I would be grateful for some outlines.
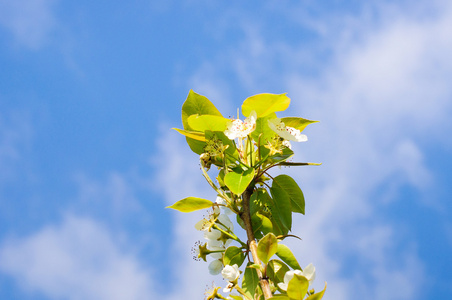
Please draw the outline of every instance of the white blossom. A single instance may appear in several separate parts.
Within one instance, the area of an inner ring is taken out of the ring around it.
[[[244,138],[248,136],[249,134],[255,130],[256,126],[257,115],[255,111],[252,111],[249,116],[249,117],[246,118],[244,122],[243,122],[239,119],[232,120],[232,121],[228,126],[224,133],[229,139],[233,140],[236,138]]]
[[[219,260],[215,260],[211,262],[208,267],[209,273],[212,275],[218,275],[220,273],[223,266],[222,262]]]
[[[233,282],[237,280],[240,274],[237,263],[232,266],[230,265],[226,265],[221,272],[223,278],[231,282]]]
[[[225,215],[229,215],[233,213],[231,209],[227,207],[227,203],[225,199],[223,197],[217,196],[216,200],[215,202],[220,205],[221,205],[221,210]]]
[[[234,287],[234,283],[229,282],[225,288],[223,289],[224,290],[222,291],[226,293],[231,292],[232,288]]]
[[[293,278],[295,274],[299,276],[304,276],[309,282],[311,285],[315,278],[315,268],[312,263],[305,267],[304,271],[298,270],[293,270],[287,271],[285,275],[284,276],[284,283],[278,283],[279,288],[283,290],[287,290],[289,282]]]
[[[285,139],[285,140],[301,142],[307,141],[307,136],[303,134],[300,133],[300,130],[285,125],[279,118],[275,118],[275,119],[268,120],[268,124],[271,129],[281,137]]]

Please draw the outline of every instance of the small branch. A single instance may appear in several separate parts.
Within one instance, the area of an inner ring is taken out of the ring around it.
[[[222,229],[218,225],[214,224],[213,227],[214,228],[217,230],[218,230],[224,234],[228,236],[232,239],[238,242],[244,247],[248,246],[247,245],[241,241],[238,237]]]
[[[252,227],[250,212],[250,198],[253,192],[254,187],[251,184],[245,191],[242,195],[243,201],[242,205],[244,210],[240,216],[244,223],[249,245],[250,251],[252,255],[254,263],[262,266],[261,262],[257,254],[257,245]],[[264,278],[260,270],[256,269],[262,289],[264,294],[264,298],[268,299],[272,297],[272,295],[268,279]]]

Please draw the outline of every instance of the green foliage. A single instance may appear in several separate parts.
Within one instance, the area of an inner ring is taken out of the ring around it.
[[[241,195],[246,189],[253,179],[255,174],[255,170],[252,168],[250,168],[246,170],[239,173],[235,172],[235,171],[227,173],[224,178],[224,182],[231,192],[232,192],[237,195]]]
[[[272,188],[274,189],[278,189],[278,192],[285,192],[290,200],[292,211],[295,212],[305,214],[305,201],[304,196],[301,190],[296,182],[290,176],[286,175],[280,175],[274,178]],[[283,196],[286,197],[286,195]]]
[[[326,290],[327,285],[325,282],[325,286],[323,290],[322,291],[309,296],[309,297],[305,299],[307,300],[318,300],[322,299]]]
[[[301,270],[301,268],[295,257],[290,249],[290,248],[283,244],[278,243],[278,246],[276,254],[279,257],[289,266],[294,269]]]
[[[185,213],[203,209],[211,207],[214,203],[212,201],[205,199],[194,197],[187,197],[177,202],[170,206],[167,206],[167,208],[171,208]]]
[[[291,200],[290,196],[284,189],[277,181],[273,180],[270,190],[273,200],[274,198],[273,204],[275,208],[273,212],[275,217],[278,217],[284,229],[291,230],[292,222],[292,209]],[[288,233],[284,230],[285,234]]]
[[[264,117],[274,112],[283,111],[287,109],[290,103],[290,98],[287,97],[286,94],[272,94],[264,93],[262,94],[255,95],[246,99],[242,105],[242,112],[244,116],[249,116],[252,111],[255,111],[258,117]]]
[[[207,130],[214,131],[220,131],[222,132],[226,130],[227,126],[231,121],[221,116],[209,115],[201,115],[196,114],[189,116],[187,120],[188,124],[193,130],[202,132]]]
[[[242,288],[246,295],[252,299],[254,299],[255,291],[259,284],[259,277],[255,268],[247,267],[251,265],[253,264],[249,263],[248,265],[245,269],[244,275],[242,281]]]
[[[307,125],[318,122],[298,117],[285,117],[278,120],[277,113],[287,109],[291,100],[284,94],[258,94],[245,99],[242,105],[242,114],[247,118],[243,121],[238,119],[232,120],[224,118],[209,99],[191,90],[182,106],[182,129],[173,128],[185,137],[191,150],[200,156],[202,174],[218,196],[216,203],[206,199],[190,197],[181,200],[168,207],[183,212],[190,212],[207,208],[212,208],[204,219],[198,222],[195,227],[203,232],[206,243],[198,243],[194,250],[194,257],[205,260],[206,256],[213,255],[213,266],[224,266],[222,275],[228,282],[226,291],[235,289],[240,295],[229,294],[229,299],[290,300],[320,300],[323,296],[325,289],[318,293],[308,292],[309,282],[303,274],[312,279],[311,275],[315,270],[311,264],[302,274],[300,265],[289,247],[280,243],[292,229],[293,213],[305,214],[305,199],[302,191],[294,179],[284,174],[274,177],[270,173],[274,167],[281,166],[293,167],[320,164],[288,161],[294,156],[290,142],[307,140],[299,131],[303,131]],[[242,241],[233,229],[233,226],[226,212],[234,212],[238,223],[247,233],[247,241]],[[227,299],[218,293],[219,287],[210,291],[206,299]],[[216,166],[218,171],[215,182],[209,177],[215,170],[210,166]],[[243,268],[246,259],[246,266],[242,272],[238,268]],[[238,282],[242,275],[241,288]],[[274,258],[275,253],[279,259]]]
[[[284,275],[290,270],[288,266],[283,262],[279,260],[273,259],[274,260],[270,260],[267,266],[267,274],[271,280],[275,283],[275,285],[279,283],[284,282]]]
[[[286,117],[281,119],[281,121],[287,126],[292,127],[301,131],[302,131],[310,124],[314,124],[312,123],[320,122],[318,121],[310,120],[302,118],[292,117]]]
[[[294,276],[290,281],[288,285],[287,291],[287,295],[288,295],[290,299],[297,300],[302,300],[305,296],[307,293],[309,286],[309,282],[304,276],[300,276],[296,274],[294,274]]]
[[[270,259],[277,251],[278,245],[278,241],[276,237],[273,233],[269,233],[263,237],[259,242],[257,248],[257,252],[258,256],[262,262],[266,265]]]
[[[244,254],[242,249],[235,246],[231,246],[226,249],[223,259],[223,264],[226,265],[232,265],[236,264],[240,267],[242,265],[245,258],[245,254]]]

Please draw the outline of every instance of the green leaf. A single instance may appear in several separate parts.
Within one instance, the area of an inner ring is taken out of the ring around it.
[[[241,249],[235,246],[232,246],[227,248],[224,254],[223,261],[224,266],[229,265],[233,266],[232,265],[236,264],[240,267],[242,265],[245,258],[245,255]]]
[[[202,132],[192,131],[184,130],[176,128],[172,128],[181,134],[187,137],[200,141],[205,142],[205,134]]]
[[[258,118],[256,121],[256,127],[255,129],[251,134],[252,139],[257,143],[259,142],[259,136],[261,136],[260,139],[260,145],[266,145],[269,140],[277,134],[268,126],[268,120],[276,118],[276,114],[275,113],[271,113],[270,115],[263,117]]]
[[[242,288],[246,295],[252,299],[254,299],[254,295],[257,287],[259,283],[259,277],[258,277],[256,269],[247,267],[245,270],[244,275],[242,281]],[[248,263],[248,266],[253,264],[252,263]]]
[[[290,200],[292,211],[295,212],[305,214],[305,201],[304,196],[300,188],[293,178],[287,175],[280,175],[275,177],[272,184],[272,188],[276,188],[279,192],[287,194]]]
[[[187,197],[177,202],[170,206],[165,207],[167,208],[171,208],[185,213],[203,209],[211,207],[214,203],[212,201],[205,199],[194,197]]]
[[[294,276],[289,282],[287,290],[287,295],[292,299],[296,300],[300,300],[304,299],[304,298],[307,293],[309,286],[309,281],[304,276],[300,276],[296,274],[294,274]]]
[[[268,157],[268,161],[270,164],[274,164],[278,163],[283,162],[288,159],[294,155],[294,152],[289,148],[284,148],[282,151],[282,153],[278,153],[274,155]]]
[[[283,111],[287,109],[290,103],[290,98],[285,95],[287,94],[272,94],[264,93],[262,94],[258,94],[250,97],[245,100],[242,105],[242,112],[244,116],[249,116],[252,111],[256,111],[257,117],[265,117],[265,116],[278,111]]]
[[[274,205],[275,205],[277,216],[279,219],[284,229],[291,230],[292,220],[292,211],[291,200],[289,194],[276,182],[276,178],[274,178],[270,191],[272,195]],[[274,211],[271,212],[274,213]]]
[[[203,132],[207,130],[214,131],[220,131],[222,132],[226,130],[228,124],[232,121],[221,116],[211,115],[201,115],[195,114],[197,115],[192,115],[188,117],[187,121],[190,128],[194,130]]]
[[[257,248],[257,253],[260,260],[265,264],[267,264],[270,259],[277,251],[278,245],[278,241],[276,237],[273,233],[269,233],[263,237],[258,243]]]
[[[320,292],[316,293],[312,295],[305,299],[308,300],[318,300],[322,299],[324,294],[326,290],[327,285],[325,281],[325,286],[323,290]]]
[[[188,123],[188,117],[192,115],[207,115],[222,116],[221,114],[211,101],[204,96],[200,95],[196,93],[191,89],[185,101],[182,106],[182,121],[184,129],[188,130],[192,129]]]
[[[236,295],[229,295],[229,297],[235,300],[242,300],[244,299],[240,296]]]
[[[279,295],[274,295],[274,296],[268,299],[269,300],[291,300],[288,296],[284,295],[277,294]]]
[[[308,125],[313,123],[320,122],[318,121],[310,120],[302,118],[294,117],[285,117],[280,119],[282,120],[280,121],[284,122],[285,126],[293,127],[294,128],[300,130],[300,132],[304,130]]]
[[[187,120],[189,116],[198,114],[199,115],[211,115],[222,116],[220,112],[216,108],[206,97],[198,94],[190,90],[186,100],[182,106],[182,121],[184,130],[192,131],[192,129],[189,125]],[[188,144],[191,150],[197,154],[202,154],[204,148],[206,144],[204,142],[194,139],[190,137],[186,137],[187,144]]]
[[[269,261],[267,268],[267,274],[274,283],[276,287],[278,283],[283,282],[284,282],[284,277],[286,273],[290,270],[288,266],[283,262],[279,260],[274,259]]]
[[[279,206],[281,206],[282,205],[277,206],[275,200],[266,193],[269,196],[267,197],[262,198],[264,202],[268,208],[271,215],[270,219],[272,223],[273,227],[273,228],[272,232],[276,235],[284,235],[288,234],[288,229],[282,225],[281,217],[279,211]],[[290,201],[289,204],[290,206]]]
[[[283,244],[279,243],[278,246],[276,254],[283,261],[292,268],[296,270],[301,270],[301,268],[295,257],[290,249],[290,248]]]
[[[249,168],[248,170],[241,172],[243,173],[230,172],[226,174],[224,178],[224,182],[231,192],[232,192],[237,195],[241,195],[246,189],[253,179],[255,174],[255,172],[253,168]]]

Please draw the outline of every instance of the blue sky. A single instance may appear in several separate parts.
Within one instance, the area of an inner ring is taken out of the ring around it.
[[[186,196],[215,197],[201,177],[196,157],[185,144],[183,138],[169,128],[181,126],[180,110],[190,88],[208,97],[226,116],[233,116],[245,97],[264,92],[287,93],[292,100],[290,114],[322,121],[304,130],[310,141],[295,146],[297,161],[324,162],[321,167],[285,170],[298,180],[307,200],[307,216],[295,218],[294,232],[304,240],[291,244],[302,265],[313,262],[317,269],[316,289],[329,282],[325,299],[343,300],[356,299],[452,299],[452,188],[449,181],[452,174],[452,121],[452,6],[449,1],[247,1],[207,1],[203,0],[131,1],[124,3],[116,1],[0,0],[0,299],[201,299],[206,285],[223,282],[208,275],[206,263],[193,261],[189,250],[202,236],[192,227],[203,214],[183,215],[163,208]]]

